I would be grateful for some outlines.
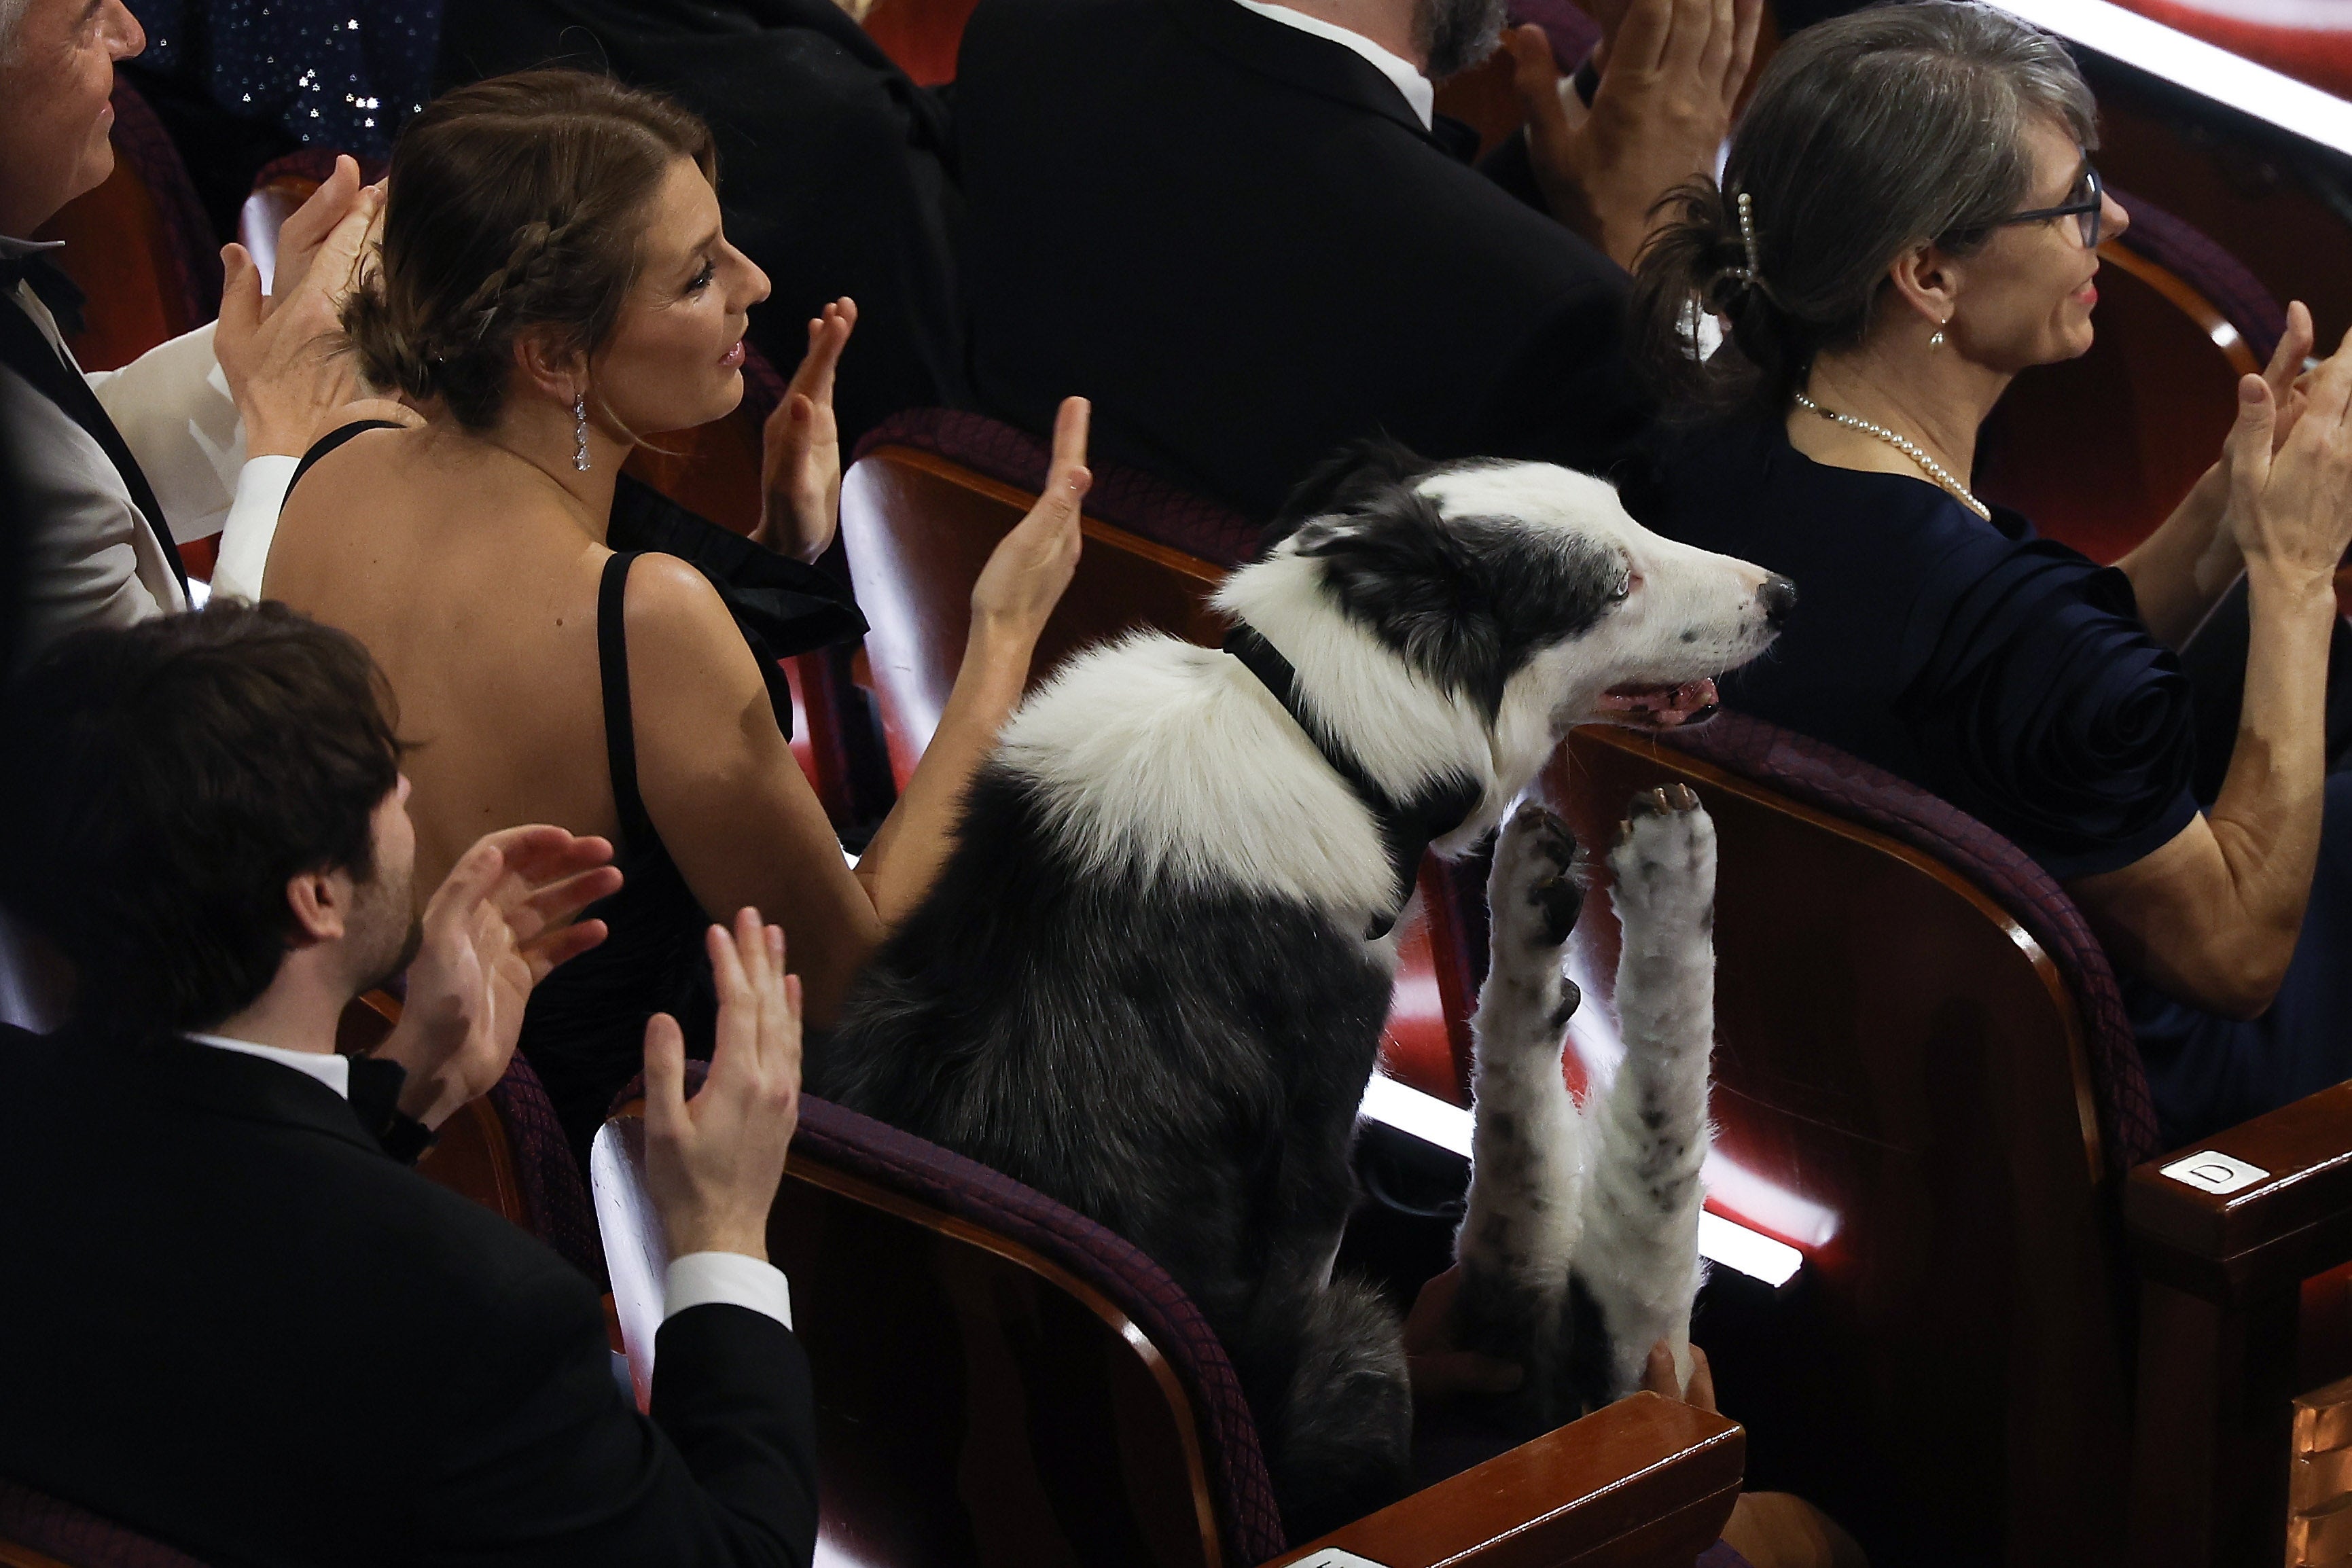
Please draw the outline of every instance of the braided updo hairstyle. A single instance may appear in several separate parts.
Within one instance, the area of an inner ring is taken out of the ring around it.
[[[442,398],[461,426],[477,430],[496,423],[506,393],[517,334],[531,327],[552,330],[557,351],[592,355],[608,341],[640,269],[649,205],[676,160],[685,156],[715,179],[716,150],[707,125],[667,99],[584,72],[551,69],[509,74],[454,90],[436,100],[404,127],[391,162],[380,261],[348,295],[341,321],[371,382],[417,399]]]
[[[1774,55],[1733,138],[1721,187],[1705,178],[1672,191],[1661,205],[1669,214],[1637,258],[1632,304],[1640,358],[1672,399],[1708,412],[1776,416],[1785,411],[1819,353],[1860,342],[1898,256],[1926,242],[1958,257],[1983,245],[1999,220],[2024,205],[2033,173],[2023,132],[2034,120],[2054,121],[2087,149],[2096,145],[2094,101],[2075,66],[2057,39],[1975,0],[1926,0],[1877,6],[1806,27]],[[1728,329],[1724,347],[1703,360],[1695,347],[1696,310],[1722,318]],[[1743,236],[1738,196],[1748,197],[1749,232]]]

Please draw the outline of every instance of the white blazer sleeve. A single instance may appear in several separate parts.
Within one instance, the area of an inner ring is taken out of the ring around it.
[[[226,595],[255,602],[260,600],[266,563],[284,499],[299,461],[295,457],[267,455],[246,460],[238,478],[235,497],[223,527],[210,588],[215,596]]]
[[[238,413],[214,353],[212,323],[153,348],[117,372],[87,373],[86,378],[142,468],[179,542],[219,533],[228,520],[245,463],[245,440]]]

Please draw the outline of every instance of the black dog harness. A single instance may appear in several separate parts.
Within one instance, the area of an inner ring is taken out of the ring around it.
[[[1430,843],[1458,828],[1479,805],[1483,791],[1466,778],[1433,795],[1403,804],[1395,800],[1370,777],[1353,755],[1328,742],[1320,729],[1312,722],[1293,665],[1261,635],[1247,624],[1236,624],[1222,647],[1257,679],[1290,715],[1327,763],[1373,815],[1391,860],[1395,886],[1401,889],[1396,904],[1385,916],[1375,914],[1365,933],[1369,942],[1387,935],[1410,902],[1420,865]]]

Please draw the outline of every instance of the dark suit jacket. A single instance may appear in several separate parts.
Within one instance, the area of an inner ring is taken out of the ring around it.
[[[13,1347],[0,1405],[0,1473],[159,1538],[215,1565],[343,1563],[808,1564],[815,1536],[813,1412],[805,1362],[793,1334],[763,1314],[723,1304],[691,1308],[662,1326],[651,1421],[638,1415],[612,1375],[601,1304],[583,1277],[530,1236],[383,1156],[334,1091],[284,1066],[176,1039],[133,1045],[68,1033],[44,1038],[0,1030],[0,1342]]]
[[[948,119],[937,95],[913,84],[834,0],[450,0],[443,15],[437,88],[552,62],[587,68],[672,95],[710,123],[719,150],[720,194],[729,237],[770,275],[774,294],[751,313],[751,340],[788,378],[806,350],[805,322],[842,293],[856,297],[861,319],[838,375],[835,400],[845,453],[867,428],[896,410],[955,399],[961,391],[963,348],[949,233],[958,202],[948,159]]]
[[[1450,121],[1427,133],[1393,84],[1355,52],[1219,0],[982,0],[964,34],[955,103],[969,225],[961,256],[971,317],[973,382],[983,405],[1031,428],[1045,428],[1061,396],[1092,397],[1097,453],[1153,470],[1263,519],[1311,465],[1347,439],[1384,432],[1432,456],[1508,455],[1604,468],[1641,426],[1643,405],[1621,360],[1626,279],[1620,268],[1463,160],[1475,138]]]

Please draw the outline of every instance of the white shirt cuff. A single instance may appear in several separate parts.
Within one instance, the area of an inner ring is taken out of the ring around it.
[[[665,1321],[691,1307],[712,1303],[736,1305],[767,1315],[789,1329],[793,1326],[788,1282],[783,1273],[770,1263],[737,1252],[704,1251],[675,1258],[667,1267],[665,1287]]]
[[[291,456],[270,454],[247,459],[239,472],[235,498],[223,528],[211,584],[214,593],[258,602],[266,564],[283,500],[300,460]]]

